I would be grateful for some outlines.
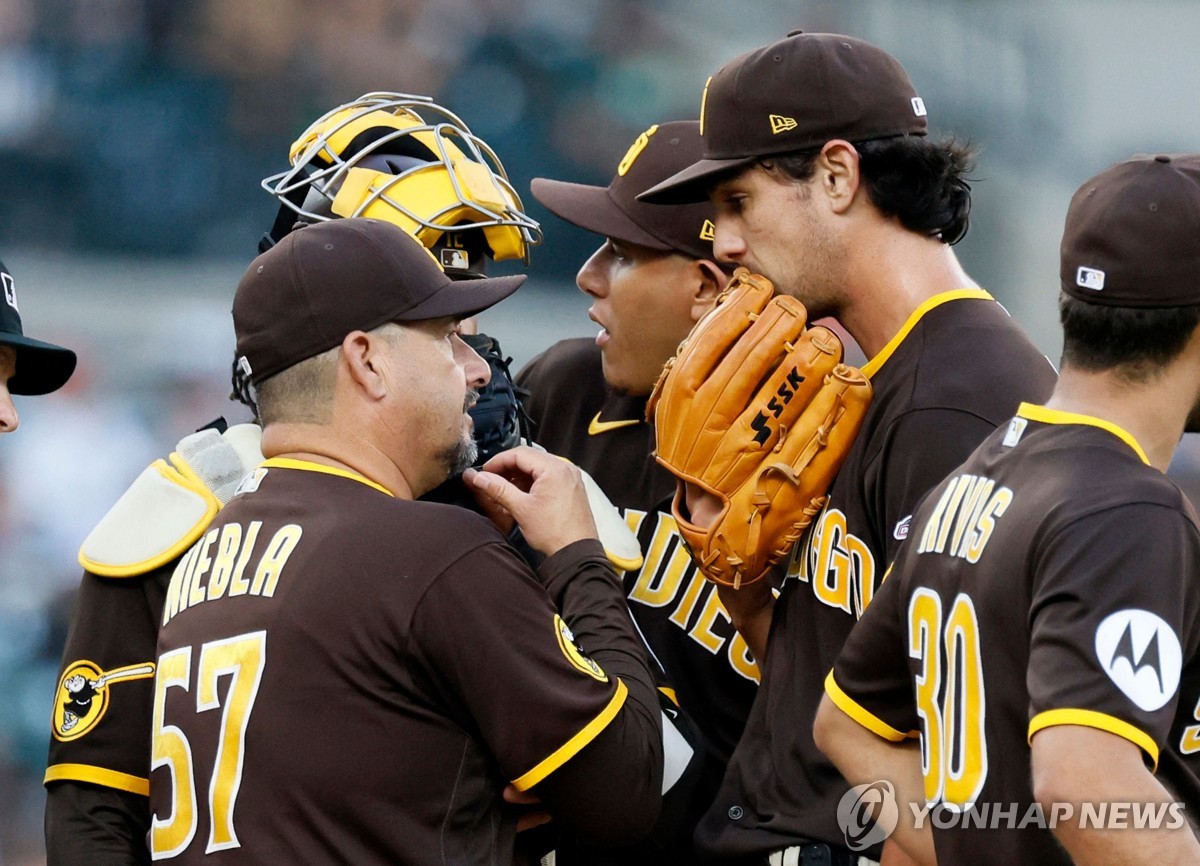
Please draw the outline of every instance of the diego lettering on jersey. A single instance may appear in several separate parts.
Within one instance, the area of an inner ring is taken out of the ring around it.
[[[1001,486],[997,488],[995,481],[984,476],[963,474],[953,478],[943,491],[933,511],[921,529],[918,554],[937,553],[960,557],[973,564],[978,562],[995,529],[997,519],[1003,515],[1011,504],[1014,495],[1011,489]]]
[[[786,579],[796,579],[809,584],[817,600],[823,604],[859,618],[871,600],[876,584],[876,561],[866,542],[850,532],[845,513],[828,505],[811,527],[807,542],[797,545]]]
[[[714,655],[724,652],[731,667],[741,676],[756,683],[760,682],[760,673],[743,638],[733,628],[728,614],[720,601],[715,585],[700,574],[680,536],[674,516],[656,511],[657,523],[644,526],[648,512],[627,508],[624,513],[627,524],[638,537],[645,555],[641,569],[631,573],[633,581],[628,593],[630,601],[652,608],[673,608],[667,618],[670,623],[686,632],[689,638]],[[648,537],[641,531],[647,529]]]
[[[211,530],[193,546],[177,565],[168,588],[162,621],[163,627],[175,616],[190,607],[227,596],[232,597],[245,595],[273,597],[282,571],[301,538],[303,530],[298,524],[288,524],[278,529],[265,545],[258,545],[262,521],[253,521],[246,527],[234,522]]]

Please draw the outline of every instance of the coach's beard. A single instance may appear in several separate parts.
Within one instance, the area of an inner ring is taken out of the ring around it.
[[[478,458],[478,446],[473,437],[473,430],[464,430],[461,437],[457,443],[442,454],[442,460],[448,471],[447,477],[455,477],[461,475],[467,468],[471,468]],[[464,399],[463,410],[466,414],[477,401],[479,392],[469,389]]]

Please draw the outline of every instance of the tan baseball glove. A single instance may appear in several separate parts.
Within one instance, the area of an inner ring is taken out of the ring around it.
[[[775,296],[771,281],[740,267],[712,310],[697,325],[665,367],[646,406],[656,426],[658,461],[680,480],[672,507],[680,532],[705,578],[736,588],[761,579],[784,558],[824,504],[827,490],[858,432],[872,396],[871,385],[859,370],[841,363],[844,348],[836,335],[826,327],[806,327],[806,309],[789,296]],[[718,519],[706,528],[691,523],[684,500],[684,483],[693,484],[720,499],[722,506]]]

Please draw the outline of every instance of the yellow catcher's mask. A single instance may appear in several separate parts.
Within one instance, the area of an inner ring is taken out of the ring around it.
[[[297,220],[323,221],[339,217],[371,217],[393,222],[432,249],[446,233],[481,232],[491,259],[520,259],[528,264],[529,248],[542,240],[539,224],[523,212],[523,205],[494,152],[456,116],[427,97],[390,93],[373,93],[326,113],[301,134],[289,151],[290,170],[264,179],[261,185],[281,202],[281,211],[269,238],[277,242]],[[476,261],[463,269],[461,251],[441,262],[445,268],[475,271]]]

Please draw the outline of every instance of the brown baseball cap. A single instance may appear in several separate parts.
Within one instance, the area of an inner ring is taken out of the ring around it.
[[[239,368],[255,385],[283,370],[340,344],[350,331],[374,329],[386,323],[424,320],[449,316],[464,317],[478,313],[513,293],[526,279],[525,275],[453,281],[444,273],[428,250],[411,236],[390,222],[365,218],[346,218],[299,227],[252,262],[235,291],[233,310]]]
[[[697,121],[676,121],[654,125],[639,135],[620,162],[608,188],[541,178],[532,180],[532,193],[548,210],[569,223],[604,236],[665,252],[674,250],[695,258],[712,259],[713,209],[707,201],[679,205],[668,209],[636,200],[639,194],[691,165],[703,157],[704,145]]]
[[[1060,276],[1062,292],[1084,301],[1104,305],[1145,308],[1200,305],[1200,153],[1136,156],[1110,167],[1085,183],[1074,195],[1068,209],[1061,246]]]
[[[734,58],[709,79],[702,96],[700,124],[706,148],[702,159],[639,196],[641,201],[668,204],[701,200],[716,176],[751,164],[764,157],[819,147],[833,138],[855,142],[902,135],[925,135],[927,131],[926,109],[903,67],[894,57],[870,43],[841,34],[793,32],[782,40]]]

